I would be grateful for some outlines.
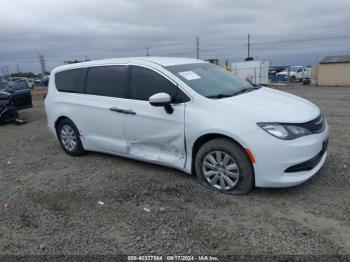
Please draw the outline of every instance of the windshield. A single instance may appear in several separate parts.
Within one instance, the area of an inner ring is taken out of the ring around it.
[[[248,89],[253,91],[256,87],[244,80],[236,77],[234,74],[229,72],[218,66],[212,64],[206,63],[196,63],[194,64],[186,64],[170,66],[164,67],[178,77],[188,85],[195,91],[200,94],[206,97],[218,97],[216,98],[231,96],[241,92]]]
[[[290,72],[297,72],[298,69],[302,69],[302,68],[297,66],[294,66],[290,67]],[[288,72],[288,68],[283,71],[284,72]]]

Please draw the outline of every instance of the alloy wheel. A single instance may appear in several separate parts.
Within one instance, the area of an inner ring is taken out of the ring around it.
[[[74,129],[69,125],[66,125],[62,126],[60,134],[62,143],[65,149],[69,151],[73,151],[76,149],[77,145],[77,138]]]
[[[236,162],[228,153],[221,151],[212,151],[205,155],[202,162],[202,171],[205,178],[208,183],[212,186],[218,189],[226,191],[231,189],[235,187],[239,180],[239,170],[238,166]]]

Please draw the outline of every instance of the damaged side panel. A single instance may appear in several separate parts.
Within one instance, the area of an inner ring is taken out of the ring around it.
[[[178,134],[175,134],[169,130],[168,133],[158,134],[149,134],[145,135],[139,139],[134,138],[128,141],[127,150],[128,154],[133,156],[138,157],[152,161],[160,162],[164,162],[179,167],[183,167],[186,159],[186,156],[183,147],[184,142],[182,136]]]
[[[157,107],[153,107],[148,103],[135,102],[131,109],[136,112],[136,115],[130,115],[124,118],[124,129],[127,142],[127,153],[132,156],[150,161],[161,162],[170,166],[181,168],[185,167],[186,157],[184,131],[184,111],[185,105],[180,105],[174,106],[174,112],[171,114],[166,113],[164,108]]]

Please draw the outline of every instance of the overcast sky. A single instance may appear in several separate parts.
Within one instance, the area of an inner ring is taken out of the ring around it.
[[[149,46],[150,55],[196,57],[195,37],[200,36],[200,58],[219,58],[223,63],[227,58],[231,62],[243,60],[247,55],[247,34],[251,33],[251,56],[270,61],[272,65],[299,64],[312,64],[326,55],[350,54],[350,0],[323,1],[319,0],[290,1],[262,0],[75,0],[0,0],[1,7],[0,26],[0,66],[8,65],[11,72],[15,72],[17,63],[21,71],[31,70],[36,72],[40,70],[38,54],[44,54],[48,70],[62,64],[64,60],[82,59],[86,56],[91,59],[132,56],[144,56],[146,52],[145,47]]]

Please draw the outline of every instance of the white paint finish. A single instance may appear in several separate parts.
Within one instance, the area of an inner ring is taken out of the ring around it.
[[[74,122],[79,128],[84,140],[84,145],[87,149],[96,150],[101,152],[118,153],[125,153],[126,151],[125,132],[122,123],[125,115],[109,110],[112,108],[122,108],[125,102],[120,99],[97,96],[89,95],[80,95],[76,102],[77,107],[69,111],[76,113],[73,119],[77,119]]]
[[[163,93],[158,93],[153,95],[149,98],[149,102],[152,103],[169,103],[171,102],[171,98],[169,94]]]
[[[126,134],[127,152],[130,156],[143,159],[154,162],[159,162],[174,167],[183,168],[186,160],[186,156],[184,140],[184,115],[185,105],[182,104],[174,106],[174,111],[172,114],[168,114],[163,107],[157,107],[153,106],[147,101],[138,101],[128,100],[128,109],[132,110],[137,114],[133,115],[125,115],[123,122]]]
[[[242,114],[249,114],[249,118],[245,121],[253,120],[253,122],[273,122],[296,123],[306,122],[316,118],[320,113],[319,109],[312,103],[302,98],[283,92],[269,88],[264,87],[259,90],[242,95],[219,100],[217,101],[221,104],[225,105],[226,110]]]
[[[281,140],[272,136],[257,126],[256,122],[268,122],[301,123],[315,119],[320,113],[318,107],[306,100],[289,94],[264,87],[258,90],[232,97],[220,99],[209,99],[202,96],[197,93],[182,81],[159,64],[151,61],[157,61],[165,64],[182,63],[180,58],[146,58],[131,58],[95,61],[62,67],[53,70],[45,105],[50,130],[55,133],[54,123],[61,116],[69,117],[77,126],[82,135],[82,140],[85,148],[94,151],[104,152],[157,163],[177,168],[190,173],[192,164],[192,148],[196,140],[203,135],[216,133],[227,136],[235,140],[244,148],[249,148],[256,159],[254,166],[256,186],[267,187],[280,187],[297,185],[308,179],[318,171],[324,163],[327,154],[313,170],[288,174],[283,172],[287,167],[310,159],[319,153],[323,142],[328,136],[328,127],[320,134],[306,136],[293,140]],[[56,72],[75,67],[86,67],[94,65],[109,65],[126,63],[150,68],[176,83],[192,100],[183,105],[174,105],[174,114],[167,114],[163,107],[155,107],[150,105],[148,101],[142,101],[101,97],[64,93],[58,92],[54,85],[54,76]],[[137,115],[120,114],[107,110],[114,106],[126,110],[133,110]],[[194,59],[186,59],[183,63],[189,63]],[[200,64],[204,61],[194,60]]]

